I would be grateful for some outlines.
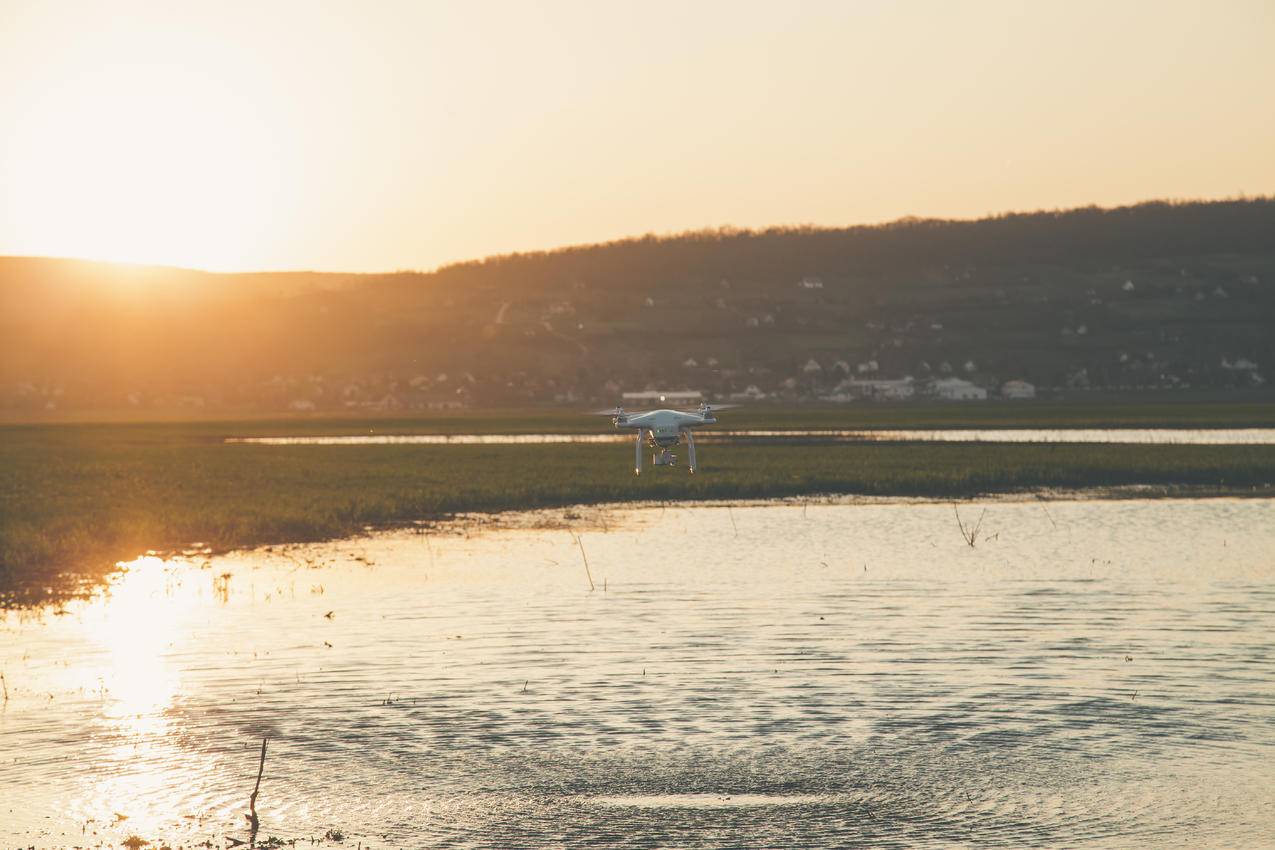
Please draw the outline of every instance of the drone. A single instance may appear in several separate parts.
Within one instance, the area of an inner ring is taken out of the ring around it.
[[[692,429],[718,423],[713,413],[717,410],[733,407],[737,405],[711,405],[703,402],[696,412],[662,409],[639,413],[630,413],[617,406],[614,410],[596,411],[597,415],[610,415],[616,428],[636,430],[635,460],[634,473],[639,476],[642,472],[644,443],[656,452],[651,456],[654,466],[676,466],[677,457],[671,450],[684,441],[687,447],[689,473],[694,474],[697,470],[696,452]]]

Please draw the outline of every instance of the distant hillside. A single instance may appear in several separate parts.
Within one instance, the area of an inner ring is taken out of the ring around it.
[[[496,257],[417,274],[222,274],[46,259],[0,258],[0,408],[17,415],[73,410],[193,408],[208,411],[344,411],[560,401],[613,403],[622,390],[689,387],[720,397],[747,390],[793,401],[862,394],[848,379],[913,377],[923,393],[931,379],[951,373],[996,393],[1007,379],[1026,379],[1046,394],[1059,388],[1261,390],[1275,358],[1275,198],[1015,214],[968,222],[909,220],[873,227],[709,231]]]

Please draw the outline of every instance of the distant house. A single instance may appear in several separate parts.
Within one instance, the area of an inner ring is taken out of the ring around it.
[[[1258,364],[1248,358],[1240,357],[1233,362],[1224,356],[1221,362],[1221,368],[1232,371],[1253,371],[1258,369]]]
[[[987,390],[961,378],[944,378],[935,381],[933,387],[935,394],[939,397],[946,400],[985,400],[987,396]]]
[[[692,390],[648,390],[639,392],[627,392],[622,394],[622,400],[625,405],[635,405],[639,406],[659,404],[678,405],[694,405],[703,402],[704,398],[702,391]]]
[[[758,386],[754,384],[750,384],[746,389],[741,392],[737,392],[731,393],[730,399],[740,401],[758,401],[769,397],[768,394],[760,390]]]
[[[799,288],[810,290],[824,289],[824,284],[821,278],[812,276],[805,276],[797,284]]]
[[[912,376],[906,376],[900,379],[870,379],[850,378],[839,383],[825,400],[834,401],[857,399],[884,401],[906,400],[915,396],[916,389]]]
[[[1126,280],[1122,286],[1122,290],[1126,292],[1132,292],[1135,290],[1135,286],[1132,280]]]
[[[682,366],[685,368],[693,368],[698,367],[698,363],[693,357],[689,357],[683,361]]]
[[[1024,380],[1011,380],[1004,383],[1001,388],[1001,397],[1008,399],[1031,399],[1036,397],[1036,391],[1034,385]]]
[[[814,374],[821,373],[823,370],[822,366],[815,360],[812,358],[806,362],[802,368],[802,371],[807,374]]]

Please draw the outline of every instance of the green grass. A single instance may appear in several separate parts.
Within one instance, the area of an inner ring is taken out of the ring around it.
[[[198,541],[220,550],[248,545],[316,540],[463,511],[495,511],[603,501],[779,497],[820,492],[952,497],[1037,488],[1089,488],[1139,484],[1238,491],[1275,485],[1275,447],[931,444],[707,445],[701,452],[702,474],[692,477],[682,469],[649,469],[637,480],[631,474],[632,449],[624,445],[425,446],[270,446],[222,444],[226,435],[390,432],[556,430],[555,422],[578,423],[564,414],[494,414],[412,422],[292,422],[15,426],[0,428],[0,597],[24,593],[37,597],[67,593],[79,579],[99,579],[117,561],[150,549],[176,549]],[[816,411],[732,418],[731,427],[855,427],[878,415],[877,427],[956,425],[988,425],[987,412],[948,408],[905,419],[873,411]],[[1254,406],[1245,413],[1229,409],[1226,422],[1194,411],[1174,413],[1175,421],[1194,424],[1263,424],[1271,418],[1271,406]],[[1115,412],[1107,420],[1073,417],[1067,424],[1165,424],[1168,411]],[[1020,409],[1011,417],[1014,425],[1042,423],[1025,421]],[[604,419],[590,427],[610,428]]]

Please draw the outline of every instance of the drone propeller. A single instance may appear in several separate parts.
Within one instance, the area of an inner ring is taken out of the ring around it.
[[[741,405],[733,403],[713,404],[707,403],[703,403],[698,410],[705,412],[710,412],[740,407]]]

